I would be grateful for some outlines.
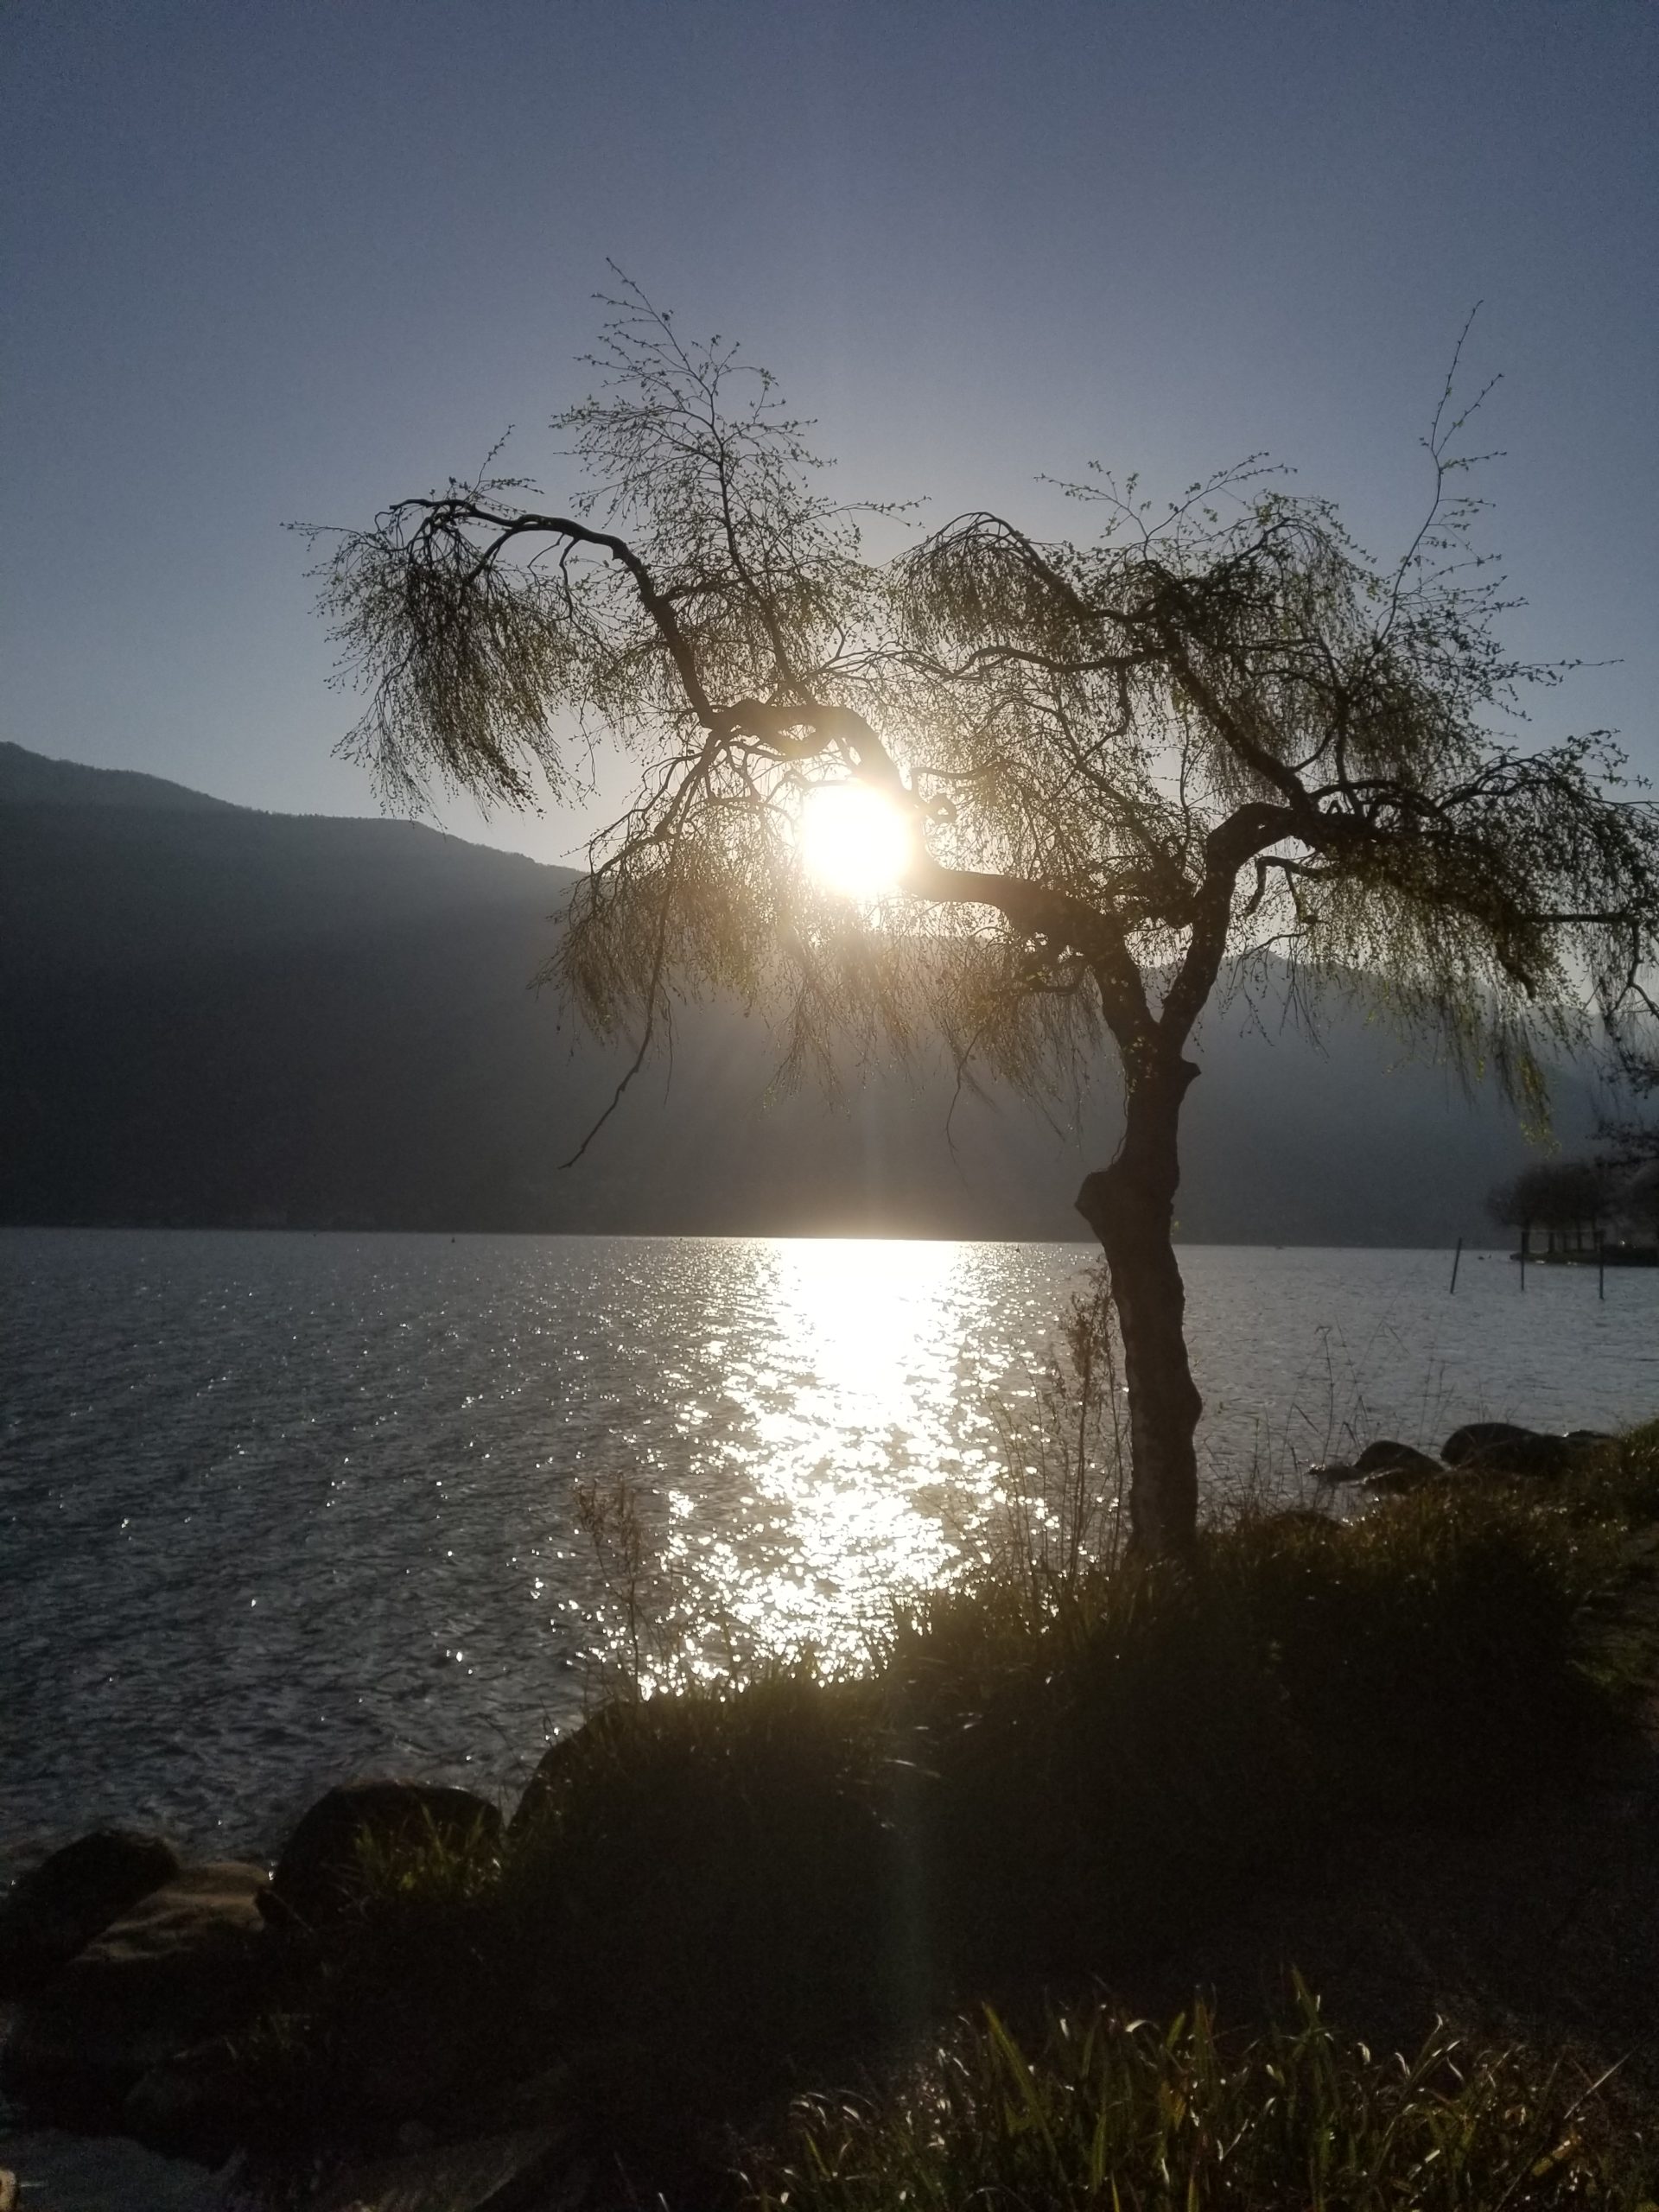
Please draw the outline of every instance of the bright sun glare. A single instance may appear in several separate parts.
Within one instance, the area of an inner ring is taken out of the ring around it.
[[[824,885],[849,897],[869,899],[891,889],[911,860],[912,832],[902,812],[886,798],[861,784],[819,785],[807,794],[802,805],[801,849],[805,865]]]

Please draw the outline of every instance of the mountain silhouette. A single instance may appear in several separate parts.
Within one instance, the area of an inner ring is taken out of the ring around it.
[[[718,1001],[683,1009],[673,1058],[643,1074],[580,1163],[560,1170],[609,1097],[627,1056],[579,1031],[533,980],[549,956],[574,874],[404,822],[261,814],[143,775],[63,763],[0,743],[0,1222],[677,1233],[870,1233],[1051,1237],[1085,1235],[1071,1204],[1081,1174],[1110,1153],[1114,1088],[1103,1077],[1078,1133],[1061,1133],[1014,1097],[963,1098],[946,1135],[953,1083],[949,1069],[850,1083],[844,1105],[771,1094],[779,1048],[761,1021]],[[1526,1154],[1512,1116],[1493,1095],[1466,1100],[1444,1069],[1406,1063],[1387,1033],[1350,1007],[1333,1012],[1317,1045],[1279,1016],[1236,1002],[1206,1016],[1185,1121],[1179,1234],[1192,1241],[1419,1244],[1492,1237],[1482,1198]],[[1563,1082],[1559,1112],[1568,1136],[1588,1124],[1583,1090]]]

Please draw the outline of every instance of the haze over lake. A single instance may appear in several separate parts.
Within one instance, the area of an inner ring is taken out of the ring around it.
[[[353,1771],[398,1770],[512,1788],[588,1695],[606,1596],[573,1509],[575,1483],[626,1474],[642,1484],[652,1533],[690,1611],[751,1640],[849,1656],[894,1586],[959,1567],[1003,1480],[996,1403],[1020,1411],[1063,1307],[1092,1262],[1086,1245],[791,1240],[423,1236],[20,1230],[0,1232],[0,1524],[11,1593],[1,1626],[0,1841],[14,1851],[107,1818],[161,1822],[215,1850],[257,1846],[320,1788]],[[1593,1270],[1530,1270],[1524,1296],[1503,1255],[1465,1254],[1455,1298],[1446,1252],[1185,1247],[1191,1343],[1207,1409],[1199,1444],[1212,1485],[1250,1475],[1288,1486],[1308,1461],[1383,1433],[1432,1446],[1465,1419],[1509,1416],[1542,1427],[1609,1426],[1659,1411],[1659,1272],[1613,1273],[1599,1303]]]

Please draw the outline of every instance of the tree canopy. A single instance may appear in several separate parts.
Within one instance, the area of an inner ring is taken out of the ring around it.
[[[1555,1232],[1595,1236],[1620,1197],[1618,1178],[1605,1161],[1583,1159],[1539,1161],[1491,1193],[1487,1206],[1495,1221],[1529,1231],[1535,1225],[1547,1229],[1553,1241]]]
[[[830,1076],[836,1037],[907,1055],[931,1033],[957,1056],[1037,1093],[1066,1084],[1109,1033],[1123,1071],[1125,1129],[1116,1158],[1086,1182],[1078,1204],[1105,1245],[1123,1320],[1140,1540],[1168,1549],[1191,1539],[1196,1417],[1170,1234],[1187,1041],[1223,976],[1273,953],[1303,990],[1362,986],[1408,1029],[1536,1098],[1541,1046],[1570,1046],[1626,1009],[1659,948],[1659,821],[1605,735],[1534,742],[1520,705],[1563,673],[1514,659],[1498,636],[1508,602],[1496,567],[1477,551],[1452,378],[1427,442],[1430,486],[1425,523],[1401,559],[1378,563],[1353,542],[1335,508],[1255,460],[1156,507],[1102,470],[1067,485],[1077,533],[1046,537],[987,512],[924,530],[906,509],[842,505],[770,378],[719,340],[696,346],[630,289],[602,336],[596,394],[562,416],[579,487],[561,512],[524,481],[488,474],[397,505],[327,544],[321,600],[367,709],[346,743],[393,806],[418,806],[435,784],[513,807],[535,803],[537,770],[563,796],[596,743],[629,747],[639,766],[635,801],[595,842],[553,964],[575,1007],[600,1030],[631,1029],[641,1056],[665,1033],[677,993],[715,988],[777,1014],[785,1067]],[[886,898],[838,898],[800,865],[801,805],[813,785],[849,781],[886,795],[906,824],[909,858]]]

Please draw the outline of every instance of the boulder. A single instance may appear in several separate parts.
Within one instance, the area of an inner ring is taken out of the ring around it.
[[[209,2166],[220,2166],[254,2132],[264,2113],[248,2069],[239,2063],[233,2040],[223,2035],[196,2044],[149,2069],[136,2082],[123,2101],[120,2123],[124,2133],[152,2151],[170,2158],[190,2158]]]
[[[1390,1440],[1379,1440],[1365,1446],[1354,1464],[1356,1473],[1363,1478],[1385,1474],[1412,1476],[1421,1481],[1443,1473],[1441,1464],[1429,1455],[1406,1444]]]
[[[270,1948],[256,1902],[269,1879],[261,1867],[227,1861],[188,1868],[117,1919],[54,1976],[20,2012],[3,2056],[3,2082],[33,2115],[73,2127],[115,2125],[125,2099],[141,2078],[207,2039],[243,2027],[257,2008],[268,1972]]]
[[[344,2092],[353,2114],[385,2125],[462,2121],[480,2109],[500,2087],[502,2047],[499,1997],[493,2004],[474,1975],[447,1987],[429,1966],[414,1969],[413,1986],[369,1992],[336,2021],[335,2092]]]
[[[1552,1478],[1566,1472],[1578,1457],[1576,1448],[1565,1435],[1538,1433],[1492,1447],[1489,1455],[1477,1455],[1475,1466],[1490,1465],[1493,1470],[1514,1474]]]
[[[0,1910],[0,1997],[28,1997],[118,1917],[182,1871],[182,1861],[170,1843],[157,1834],[104,1828],[83,1836],[53,1854],[15,1883]]]
[[[512,1815],[509,1831],[515,1838],[537,1823],[556,1802],[562,1783],[580,1759],[579,1742],[590,1723],[551,1742],[541,1757]]]
[[[1553,1478],[1567,1471],[1588,1446],[1566,1435],[1539,1433],[1510,1423],[1474,1423],[1455,1432],[1444,1448],[1447,1461],[1473,1472]]]
[[[1406,1495],[1421,1489],[1427,1478],[1421,1470],[1407,1465],[1385,1465],[1361,1478],[1358,1487],[1371,1497],[1390,1497]]]
[[[531,1777],[510,1821],[509,1834],[515,1838],[537,1825],[575,1787],[582,1772],[594,1764],[601,1765],[636,1724],[637,1713],[621,1701],[601,1707],[590,1719],[550,1744]]]
[[[237,2177],[212,2173],[201,2165],[162,2158],[126,2138],[112,2134],[74,2135],[55,2131],[29,2132],[16,2138],[0,2136],[0,2145],[21,2171],[16,2207],[0,2196],[0,2212],[251,2212],[251,2201],[237,2185]]]
[[[304,1814],[283,1847],[269,1890],[259,1906],[267,1919],[278,1926],[320,1927],[347,1904],[360,1887],[365,1848],[435,1846],[454,1850],[499,1847],[502,1818],[495,1805],[467,1789],[408,1781],[364,1780],[334,1787]]]
[[[392,2212],[392,2207],[423,2212],[441,2205],[446,2212],[544,2212],[587,2202],[590,2170],[566,2135],[553,2128],[526,2128],[520,2131],[410,2149],[397,2155],[349,2163],[307,2201],[310,2212]]]
[[[1488,1421],[1468,1424],[1455,1430],[1442,1446],[1440,1457],[1448,1467],[1460,1467],[1478,1459],[1491,1465],[1490,1455],[1497,1448],[1532,1437],[1536,1433],[1510,1422]]]

